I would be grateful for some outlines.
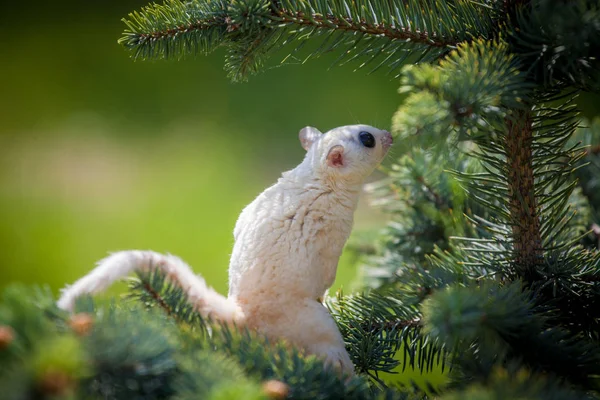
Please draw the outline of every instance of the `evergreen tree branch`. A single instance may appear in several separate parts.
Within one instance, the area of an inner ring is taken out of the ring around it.
[[[348,350],[357,370],[370,376],[373,381],[384,387],[386,386],[376,378],[379,372],[391,372],[401,364],[403,372],[407,367],[425,372],[439,367],[443,371],[449,357],[448,351],[442,344],[423,335],[420,317],[415,307],[405,304],[398,300],[398,291],[389,289],[342,297],[340,293],[337,298],[328,304],[346,341]]]
[[[178,322],[183,322],[201,330],[200,336],[196,330],[190,335],[184,335],[186,351],[196,352],[201,351],[215,351],[226,354],[238,362],[245,373],[252,377],[262,380],[276,378],[290,385],[290,398],[309,399],[321,396],[325,393],[329,396],[344,398],[364,399],[371,390],[364,378],[359,377],[351,378],[346,382],[333,370],[324,366],[322,360],[312,357],[307,357],[299,350],[284,343],[271,343],[264,337],[243,327],[230,326],[214,321],[204,320],[187,302],[186,294],[159,269],[145,274],[139,274],[140,281],[132,285],[133,295],[150,307],[155,304],[162,308],[168,316]],[[192,384],[187,382],[188,387]]]
[[[149,309],[155,305],[176,322],[183,323],[194,328],[194,336],[188,338],[193,348],[223,351],[238,361],[244,370],[260,379],[278,378],[286,382],[293,380],[292,389],[303,396],[307,393],[315,393],[317,383],[327,386],[322,390],[336,390],[348,397],[356,389],[360,394],[365,388],[361,386],[343,388],[335,373],[325,372],[321,360],[304,359],[298,350],[278,343],[269,343],[265,338],[242,327],[231,327],[215,321],[205,321],[187,301],[187,297],[183,290],[160,270],[155,270],[148,273],[139,273],[139,279],[131,283],[132,297],[142,301]],[[403,360],[403,369],[410,365],[413,369],[430,370],[436,366],[445,366],[447,356],[443,348],[439,349],[434,342],[425,340],[419,333],[420,327],[418,320],[414,319],[415,309],[398,302],[388,293],[372,293],[367,296],[352,296],[340,297],[330,305],[343,335],[347,341],[351,355],[359,371],[369,376],[384,391],[388,387],[377,380],[376,372],[390,372]],[[403,359],[394,357],[403,348]],[[402,316],[405,320],[392,322],[394,318]],[[359,378],[355,383],[361,383]]]
[[[461,373],[471,374],[471,380],[486,379],[494,368],[509,363],[524,363],[538,372],[555,374],[577,385],[599,389],[596,377],[600,371],[600,351],[594,342],[560,328],[553,327],[551,322],[552,314],[549,310],[536,306],[534,298],[530,293],[522,292],[521,284],[517,282],[507,286],[500,287],[494,284],[487,283],[477,287],[451,287],[433,294],[423,305],[425,333],[446,343],[458,343],[457,361],[461,364]]]
[[[597,56],[600,52],[600,27],[598,23],[600,16],[600,9],[596,0],[577,0],[565,2],[556,2],[551,0],[512,2],[509,12],[511,22],[508,26],[508,37],[512,51],[524,59],[530,78],[549,88],[566,87],[570,86],[588,90],[598,90],[600,86],[600,60]]]
[[[433,33],[416,29],[412,30],[407,27],[396,27],[391,24],[379,23],[371,23],[363,21],[354,21],[348,17],[341,19],[332,14],[320,15],[305,15],[303,11],[293,12],[289,10],[283,9],[273,13],[272,15],[275,20],[279,20],[284,23],[293,24],[303,26],[312,26],[321,29],[335,29],[341,31],[371,35],[384,37],[391,40],[409,41],[435,47],[443,48],[457,46],[457,41],[450,38],[445,38]]]
[[[489,138],[493,132],[493,128],[502,125],[510,109],[520,110],[525,108],[533,86],[525,80],[525,75],[519,71],[520,61],[510,53],[507,44],[502,42],[477,40],[469,44],[463,44],[446,56],[438,66],[423,65],[406,67],[403,72],[402,85],[398,91],[410,93],[403,106],[394,116],[393,129],[402,139],[406,147],[416,145],[429,149],[441,141],[473,140]]]
[[[526,111],[520,111],[507,120],[506,151],[508,176],[507,176],[510,218],[510,224],[512,228],[514,259],[521,274],[527,281],[535,277],[535,267],[543,262],[543,254],[539,212],[534,185],[533,152],[533,130],[530,112]]]
[[[577,124],[570,97],[556,109],[542,104],[536,106],[523,121],[529,120],[526,143],[519,143],[513,132],[509,132],[509,126],[497,128],[492,140],[477,139],[480,149],[473,154],[484,161],[484,166],[496,183],[492,186],[478,175],[459,174],[468,182],[468,190],[493,213],[486,219],[478,218],[477,222],[494,236],[490,239],[476,241],[471,238],[458,239],[458,245],[472,261],[470,265],[484,271],[493,271],[504,280],[523,279],[528,287],[537,294],[538,304],[549,305],[560,310],[561,317],[556,320],[556,325],[566,327],[574,333],[579,332],[590,337],[598,337],[599,321],[596,277],[598,265],[598,254],[584,250],[577,244],[589,228],[586,209],[588,205],[580,201],[572,176],[584,154],[581,145],[568,142]],[[460,255],[452,262],[461,263]],[[506,148],[512,142],[512,148]],[[526,151],[530,154],[518,154]]]
[[[567,400],[592,400],[598,398],[592,394],[587,392],[566,387],[563,383],[544,374],[536,374],[525,368],[519,367],[519,363],[513,363],[506,366],[497,366],[491,371],[489,379],[484,384],[479,383],[441,395],[440,400],[452,400],[475,399],[481,400],[512,399]]]
[[[399,67],[408,56],[407,49],[415,52],[414,56],[434,58],[445,53],[462,42],[477,37],[488,38],[495,34],[494,19],[495,9],[476,2],[443,0],[394,0],[384,3],[369,0],[329,2],[314,0],[300,1],[294,0],[272,1],[264,0],[220,1],[193,0],[185,3],[178,0],[166,0],[164,4],[147,6],[139,12],[131,13],[125,21],[128,28],[119,42],[132,52],[135,59],[150,59],[180,57],[209,52],[220,46],[230,49],[226,67],[234,79],[244,79],[261,68],[268,56],[293,42],[297,43],[292,55],[302,48],[305,42],[314,37],[325,37],[320,46],[310,51],[306,59],[345,48],[336,62],[341,64],[360,58],[370,58],[358,68],[380,59],[373,71],[386,64],[393,70]]]
[[[161,297],[158,292],[153,289],[149,282],[149,278],[142,276],[140,280],[143,290],[163,309],[168,316],[173,315],[173,311]],[[135,286],[133,286],[132,289],[135,290]]]
[[[436,252],[452,251],[451,238],[457,236],[484,237],[485,231],[478,232],[476,224],[468,218],[462,218],[475,212],[481,215],[487,215],[486,210],[466,196],[457,176],[449,171],[474,172],[480,169],[477,161],[459,151],[447,151],[437,155],[418,149],[414,149],[391,165],[387,178],[367,186],[367,191],[375,198],[371,202],[391,214],[392,220],[386,228],[380,254],[367,259],[369,267],[364,269],[369,285],[376,287],[386,287],[390,286],[402,289],[403,297],[408,302],[420,302],[432,290],[450,281],[463,280],[465,268],[456,263],[450,268],[444,263],[434,268],[429,259]]]
[[[368,331],[387,330],[395,329],[414,328],[423,326],[420,319],[407,320],[399,319],[393,319],[395,320],[379,321],[375,321],[365,322],[362,326],[362,328]]]
[[[354,20],[349,17],[341,18],[333,14],[316,15],[310,14],[306,15],[304,11],[295,11],[287,9],[274,9],[263,15],[270,19],[284,24],[311,27],[322,29],[333,29],[341,31],[379,36],[392,40],[410,41],[414,43],[419,43],[434,47],[455,47],[458,42],[449,38],[438,37],[435,33],[429,33],[425,31],[413,30],[407,27],[396,27],[383,23],[377,24]],[[179,35],[205,31],[215,28],[221,28],[228,32],[234,32],[242,29],[241,24],[228,17],[228,15],[220,18],[216,17],[193,21],[187,21],[183,24],[163,27],[162,29],[147,32],[124,36],[130,40],[121,40],[127,47],[144,44],[149,41],[153,41],[177,38]]]
[[[205,331],[207,322],[188,300],[187,293],[177,283],[172,281],[161,271],[157,269],[149,272],[137,272],[138,279],[131,280],[130,285],[130,298],[136,300],[150,308],[156,306],[164,311],[164,313],[178,323],[184,323],[201,331]]]

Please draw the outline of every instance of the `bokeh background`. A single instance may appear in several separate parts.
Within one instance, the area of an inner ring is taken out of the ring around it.
[[[396,80],[383,73],[369,76],[350,67],[329,69],[332,58],[273,68],[242,84],[231,84],[223,70],[224,52],[182,61],[134,62],[117,42],[125,25],[119,19],[147,3],[143,0],[34,2],[4,4],[0,13],[0,169],[0,288],[13,281],[47,284],[55,291],[84,274],[110,251],[139,248],[179,254],[221,292],[227,291],[227,270],[234,224],[242,208],[279,177],[280,173],[297,165],[305,154],[296,137],[299,129],[309,124],[324,131],[340,125],[365,122],[386,129],[399,102]],[[356,224],[358,231],[375,229],[384,222],[363,200]],[[347,287],[356,273],[352,255],[344,254],[335,287]]]
[[[333,57],[272,68],[242,84],[231,84],[223,70],[223,52],[184,61],[133,62],[117,42],[124,27],[120,19],[147,3],[142,0],[53,2],[35,0],[1,5],[0,23],[0,288],[15,281],[48,285],[55,291],[81,276],[110,251],[139,248],[178,254],[206,277],[207,281],[222,293],[227,291],[227,269],[234,223],[241,209],[283,172],[299,164],[304,152],[297,141],[297,131],[308,124],[325,131],[339,125],[365,123],[388,129],[392,115],[400,103],[397,80],[383,72],[368,76],[364,71],[353,72],[354,66],[328,69]],[[378,230],[386,219],[361,201],[355,232]],[[335,287],[348,287],[356,273],[354,258],[347,251],[342,258]],[[586,98],[583,105],[587,116],[598,114],[598,98]]]

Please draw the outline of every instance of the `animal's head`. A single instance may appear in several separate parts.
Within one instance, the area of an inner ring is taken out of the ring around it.
[[[382,161],[393,142],[391,133],[366,125],[349,125],[332,129],[324,134],[314,127],[304,127],[299,134],[300,141],[303,147],[307,152],[307,160],[311,165],[313,170],[321,176],[335,181],[356,184],[362,183]]]

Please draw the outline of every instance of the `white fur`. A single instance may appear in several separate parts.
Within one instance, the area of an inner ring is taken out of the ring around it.
[[[61,308],[71,309],[75,298],[86,293],[95,293],[103,290],[116,280],[136,270],[162,269],[185,289],[191,302],[204,314],[223,320],[243,324],[275,339],[283,339],[323,358],[346,373],[353,373],[353,365],[346,351],[342,337],[332,317],[319,300],[334,281],[339,257],[352,228],[354,212],[362,184],[382,160],[391,144],[390,133],[365,125],[337,127],[323,135],[315,128],[307,127],[300,131],[300,140],[307,153],[302,163],[292,170],[284,173],[277,183],[264,191],[242,211],[234,231],[235,242],[229,268],[229,297],[225,298],[206,286],[204,280],[194,275],[188,266],[177,257],[139,251],[118,252],[101,261],[96,269],[64,291],[58,304]],[[360,131],[367,131],[375,137],[376,145],[372,148],[365,148],[358,139]]]
[[[114,253],[99,262],[97,268],[62,291],[62,295],[57,304],[60,308],[72,311],[76,298],[84,294],[92,294],[104,291],[114,282],[136,271],[149,271],[157,269],[162,271],[172,280],[178,283],[185,291],[190,302],[204,315],[223,320],[233,320],[239,310],[235,303],[216,292],[207,286],[204,280],[193,273],[189,266],[178,257],[171,255],[164,255],[149,251],[130,250]]]

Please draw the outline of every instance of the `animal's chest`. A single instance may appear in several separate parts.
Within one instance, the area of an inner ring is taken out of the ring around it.
[[[292,248],[297,247],[298,250],[304,250],[308,253],[328,255],[335,248],[343,246],[350,232],[352,225],[353,210],[338,203],[332,193],[313,196],[301,202],[289,198],[287,204],[283,208],[283,215],[273,215],[274,219],[278,219],[283,223],[280,229],[281,233],[287,236],[292,241]]]
[[[335,279],[338,263],[344,246],[350,234],[352,226],[352,220],[343,219],[332,221],[327,228],[322,231],[317,237],[315,245],[316,252],[312,267],[315,271],[315,275],[320,275],[320,280],[323,286],[318,290],[321,293],[330,287],[333,283]]]
[[[324,194],[295,204],[291,201],[288,207],[283,206],[284,214],[275,218],[282,222],[275,236],[280,239],[271,244],[271,248],[279,253],[281,262],[276,268],[286,269],[290,276],[300,280],[312,281],[315,287],[315,291],[321,295],[324,290],[331,286],[335,278],[337,266],[343,247],[352,229],[353,209],[339,204],[332,194]]]
[[[256,200],[241,216],[243,222],[236,231],[236,239],[230,267],[230,288],[235,294],[241,291],[254,291],[266,286],[280,290],[289,290],[288,286],[301,290],[308,296],[320,296],[334,281],[339,258],[352,227],[353,207],[341,204],[334,193],[279,191],[272,190]]]

